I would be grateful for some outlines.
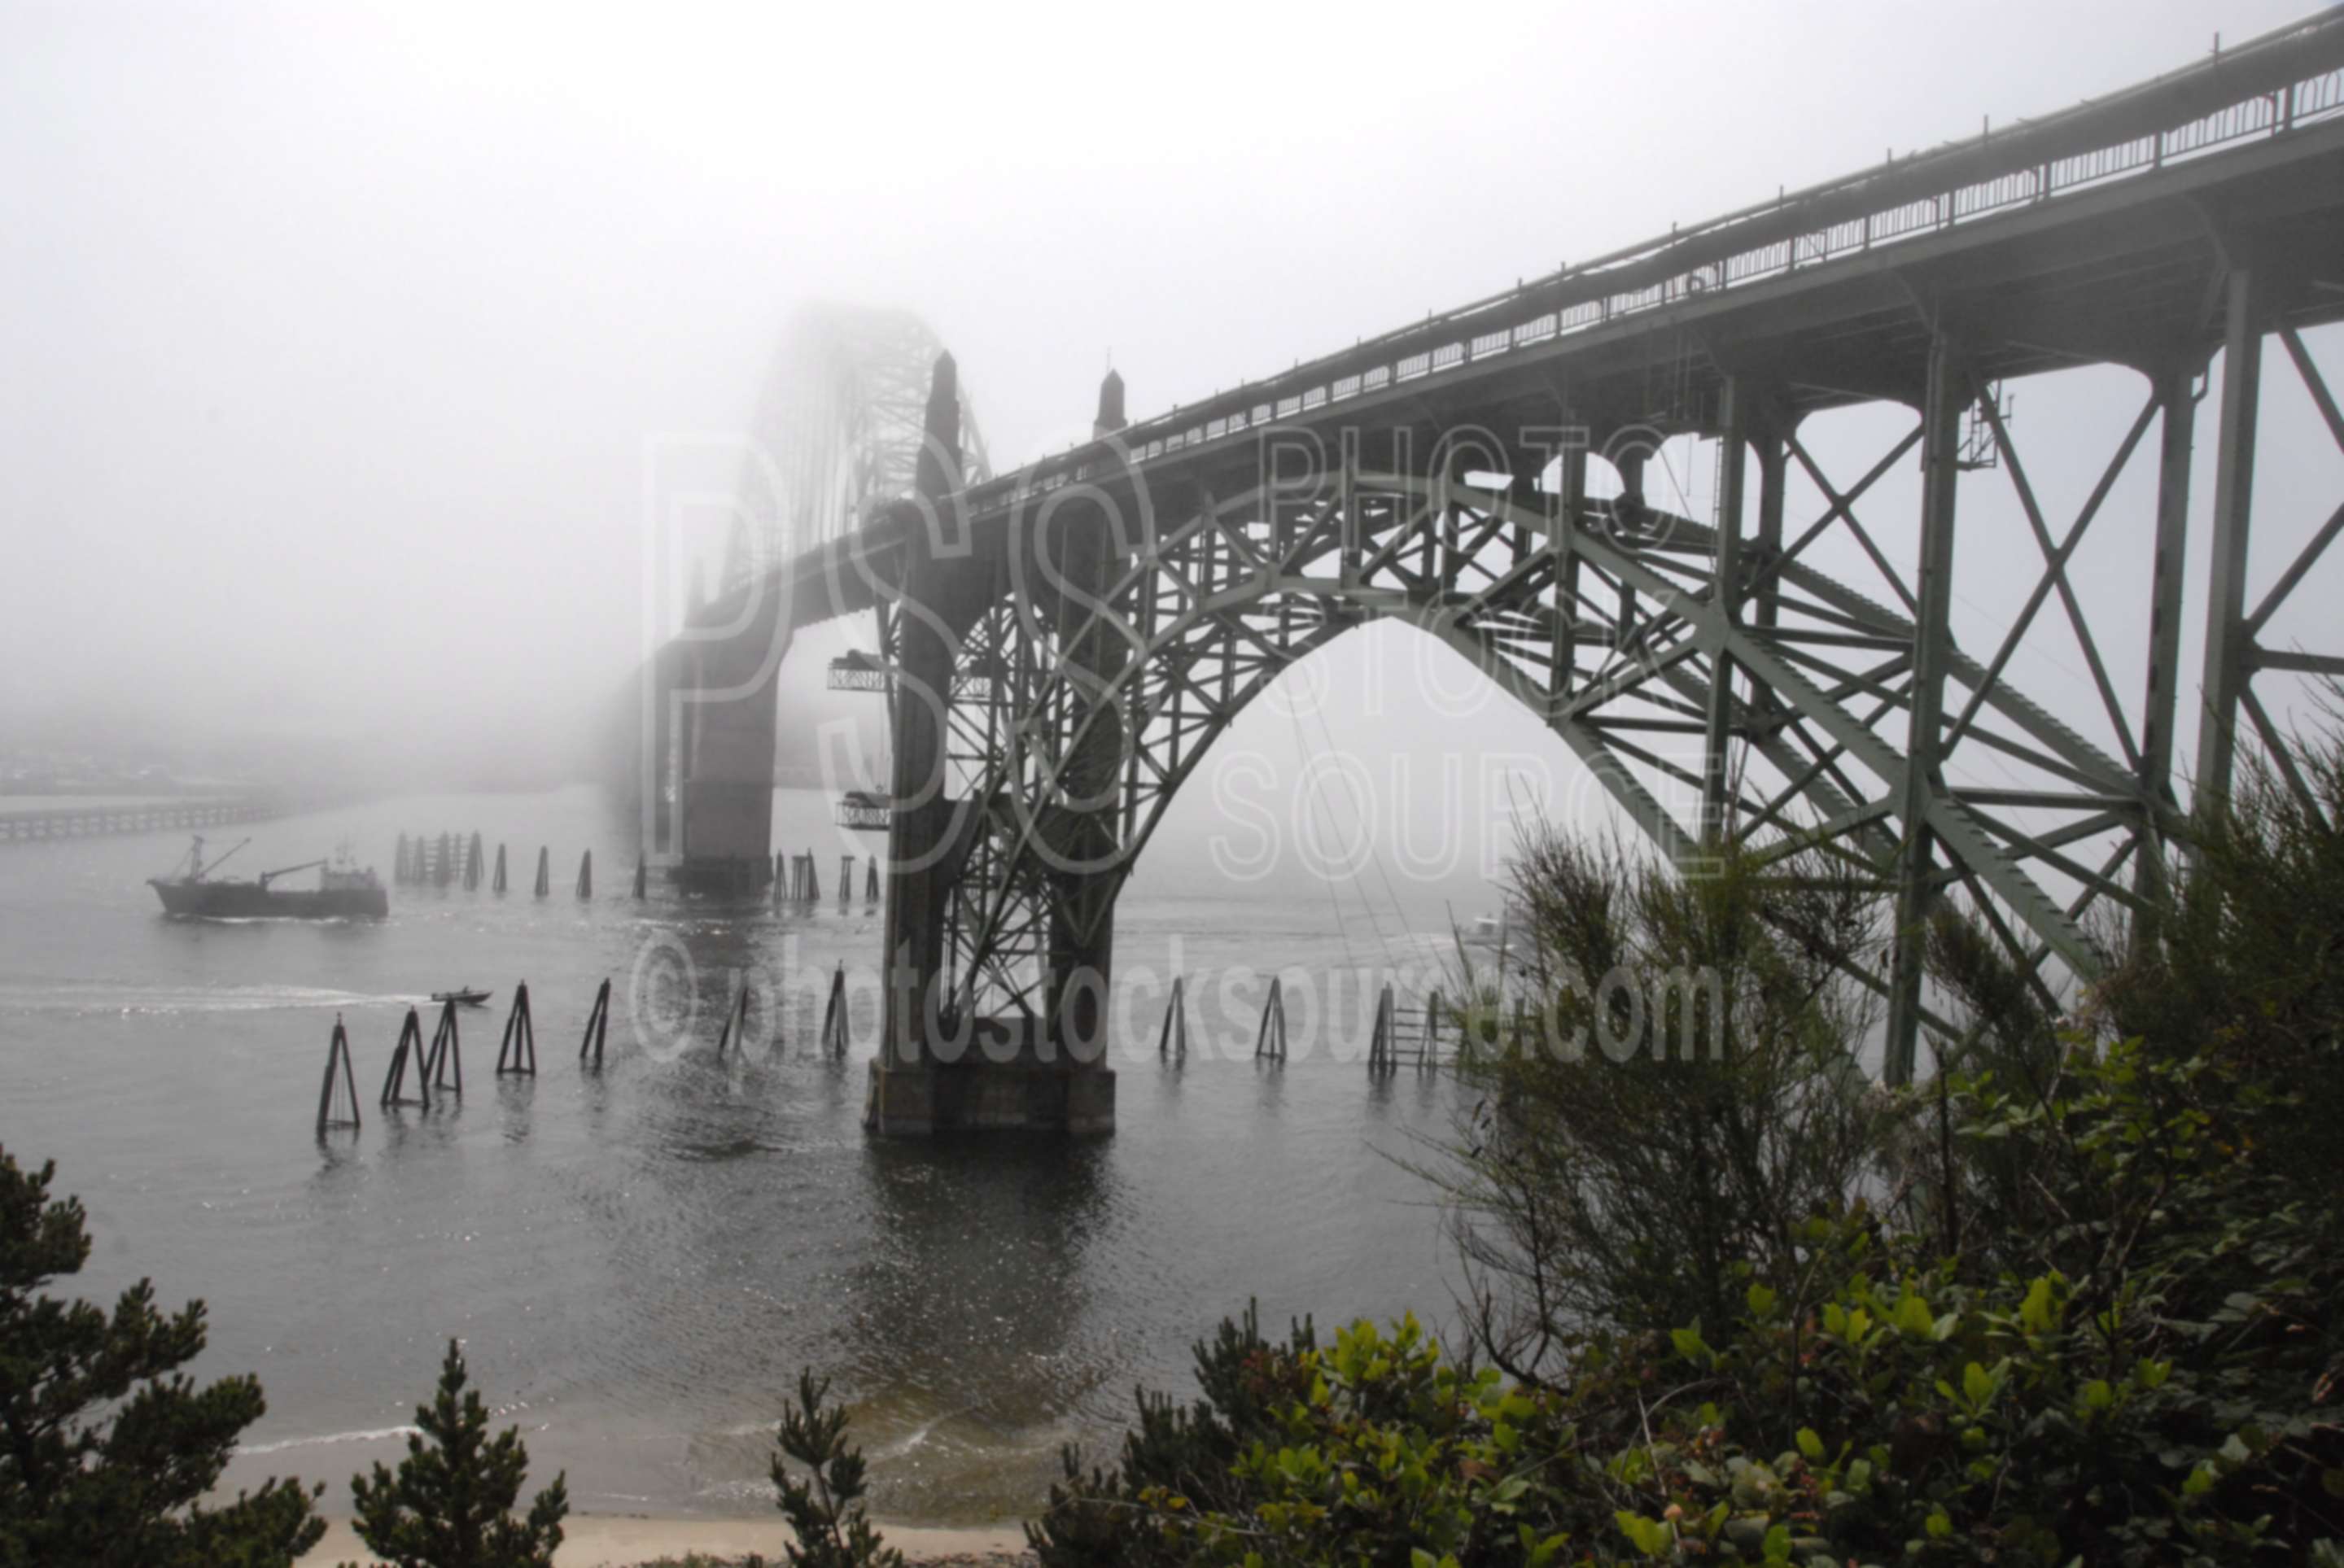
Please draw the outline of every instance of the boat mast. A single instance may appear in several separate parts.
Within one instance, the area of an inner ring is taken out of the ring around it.
[[[206,866],[201,861],[202,837],[198,836],[195,840],[195,847],[190,858],[194,867],[189,880],[199,880],[230,858],[251,841],[249,838],[243,839]]]

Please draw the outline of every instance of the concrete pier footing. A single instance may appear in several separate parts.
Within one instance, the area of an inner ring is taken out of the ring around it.
[[[1029,1130],[1091,1136],[1114,1131],[1116,1074],[1097,1056],[1086,1060],[1057,1049],[1043,1049],[1043,1028],[1022,1020],[990,1018],[974,1020],[950,1061],[928,1060],[908,1063],[882,1057],[871,1062],[865,1116],[865,1129],[885,1136],[912,1136],[965,1130]]]

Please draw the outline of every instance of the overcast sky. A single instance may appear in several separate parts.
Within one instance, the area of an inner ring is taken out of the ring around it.
[[[433,717],[560,729],[634,658],[644,443],[744,426],[787,313],[819,297],[914,308],[955,351],[1000,465],[1083,435],[1110,354],[1139,417],[1684,221],[2121,85],[2296,17],[2308,3],[1741,4],[1338,6],[638,6],[0,4],[0,725],[82,712],[290,731],[375,732]]]

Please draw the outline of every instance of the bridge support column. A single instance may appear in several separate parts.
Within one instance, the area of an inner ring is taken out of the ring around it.
[[[631,729],[621,749],[633,759],[634,771],[628,791],[637,803],[642,839],[650,852],[663,859],[675,851],[677,828],[674,809],[681,773],[675,694],[681,683],[677,671],[683,662],[681,646],[672,641],[661,647],[642,668],[632,710],[624,719]]]
[[[2253,638],[2247,625],[2244,596],[2257,441],[2264,323],[2258,275],[2250,263],[2233,266],[2228,276],[2222,389],[2218,441],[2203,685],[2204,700],[2193,800],[2200,809],[2227,800],[2232,791],[2237,720],[2252,668]]]
[[[1929,360],[1922,440],[1922,502],[1914,637],[1915,649],[1905,765],[1898,809],[1903,835],[1898,855],[1884,1076],[1891,1087],[1909,1083],[1914,1074],[1918,1039],[1927,918],[1935,901],[1934,837],[1925,821],[1942,764],[1944,682],[1952,650],[1949,621],[1961,415],[1968,403],[1967,380],[1953,344],[1941,330],[1933,338]]]
[[[1069,1073],[1107,1073],[1106,1112],[1112,1112],[1112,1075],[1105,1066],[1115,907],[1122,879],[1116,822],[1127,749],[1118,701],[1102,695],[1128,663],[1129,648],[1112,620],[1096,613],[1126,566],[1124,520],[1102,505],[1066,512],[1051,550],[1059,586],[1057,640],[1081,694],[1068,718],[1083,730],[1064,769],[1064,833],[1056,847],[1063,864],[1051,872],[1056,896],[1051,916],[1047,957],[1050,1029]],[[1102,387],[1094,436],[1110,435],[1125,425],[1122,379],[1111,370]]]
[[[682,764],[678,799],[680,860],[673,872],[679,884],[712,890],[753,890],[763,887],[772,864],[772,812],[777,721],[777,674],[789,636],[776,594],[767,593],[752,599],[740,612],[747,623],[738,634],[692,644],[686,658],[688,685],[682,695]]]
[[[2154,810],[2159,805],[2175,805],[2172,779],[2178,689],[2179,642],[2196,410],[2193,384],[2200,364],[2195,356],[2177,356],[2156,373],[2160,424],[2160,460],[2150,592],[2147,684],[2140,743],[2140,780],[2151,810],[2144,824],[2134,885],[2153,904],[2166,885],[2167,848]],[[2136,931],[2145,933],[2146,926],[2137,921]]]
[[[894,809],[889,836],[884,1026],[881,1052],[871,1065],[865,1130],[882,1136],[917,1136],[955,1130],[1012,1129],[1091,1132],[1112,1129],[1114,1076],[1103,1068],[1071,1061],[1056,1048],[1047,1019],[969,1017],[968,990],[946,970],[947,918],[985,802],[955,802],[948,796],[948,708],[961,642],[1006,586],[997,556],[976,551],[956,530],[951,498],[960,487],[958,406],[955,367],[947,355],[937,361],[926,414],[927,439],[916,478],[921,517],[910,528],[900,589],[893,729]],[[1104,980],[1103,942],[1096,955]]]
[[[892,777],[884,930],[885,979],[882,1045],[872,1066],[865,1120],[866,1130],[884,1135],[925,1134],[939,1123],[936,1035],[955,1007],[943,965],[948,880],[942,871],[955,812],[946,792],[945,719],[955,658],[955,620],[945,618],[955,567],[968,570],[968,560],[949,558],[943,508],[961,483],[961,452],[955,366],[948,354],[935,361],[925,414],[925,441],[915,470],[919,516],[912,528],[898,587],[896,665],[891,713]]]
[[[1778,565],[1783,546],[1783,527],[1789,455],[1784,425],[1775,417],[1779,410],[1773,408],[1755,430],[1759,476],[1755,538],[1763,577],[1749,606],[1752,623],[1763,632],[1773,632],[1779,622],[1781,597]],[[1749,708],[1755,735],[1770,743],[1778,738],[1782,717],[1771,689],[1753,679]]]
[[[1742,611],[1742,520],[1751,387],[1742,376],[1729,376],[1723,385],[1720,425],[1718,515],[1715,520],[1714,596],[1729,624],[1739,623]],[[1728,829],[1728,799],[1732,785],[1730,750],[1733,709],[1734,666],[1721,639],[1712,653],[1713,667],[1705,713],[1701,834],[1705,849],[1713,849],[1723,842]]]

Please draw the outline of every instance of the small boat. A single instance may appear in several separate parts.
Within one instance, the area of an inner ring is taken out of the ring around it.
[[[1498,913],[1479,915],[1469,929],[1453,933],[1461,950],[1474,950],[1493,954],[1500,975],[1521,959],[1522,950],[1532,944],[1525,937],[1526,918],[1524,911],[1509,898]]]
[[[1511,910],[1501,915],[1484,914],[1477,917],[1469,930],[1462,934],[1462,941],[1466,946],[1502,951],[1507,944]]]
[[[435,1002],[452,1002],[461,1005],[477,1007],[484,1004],[492,994],[491,990],[469,987],[452,990],[430,993],[429,1000]]]

